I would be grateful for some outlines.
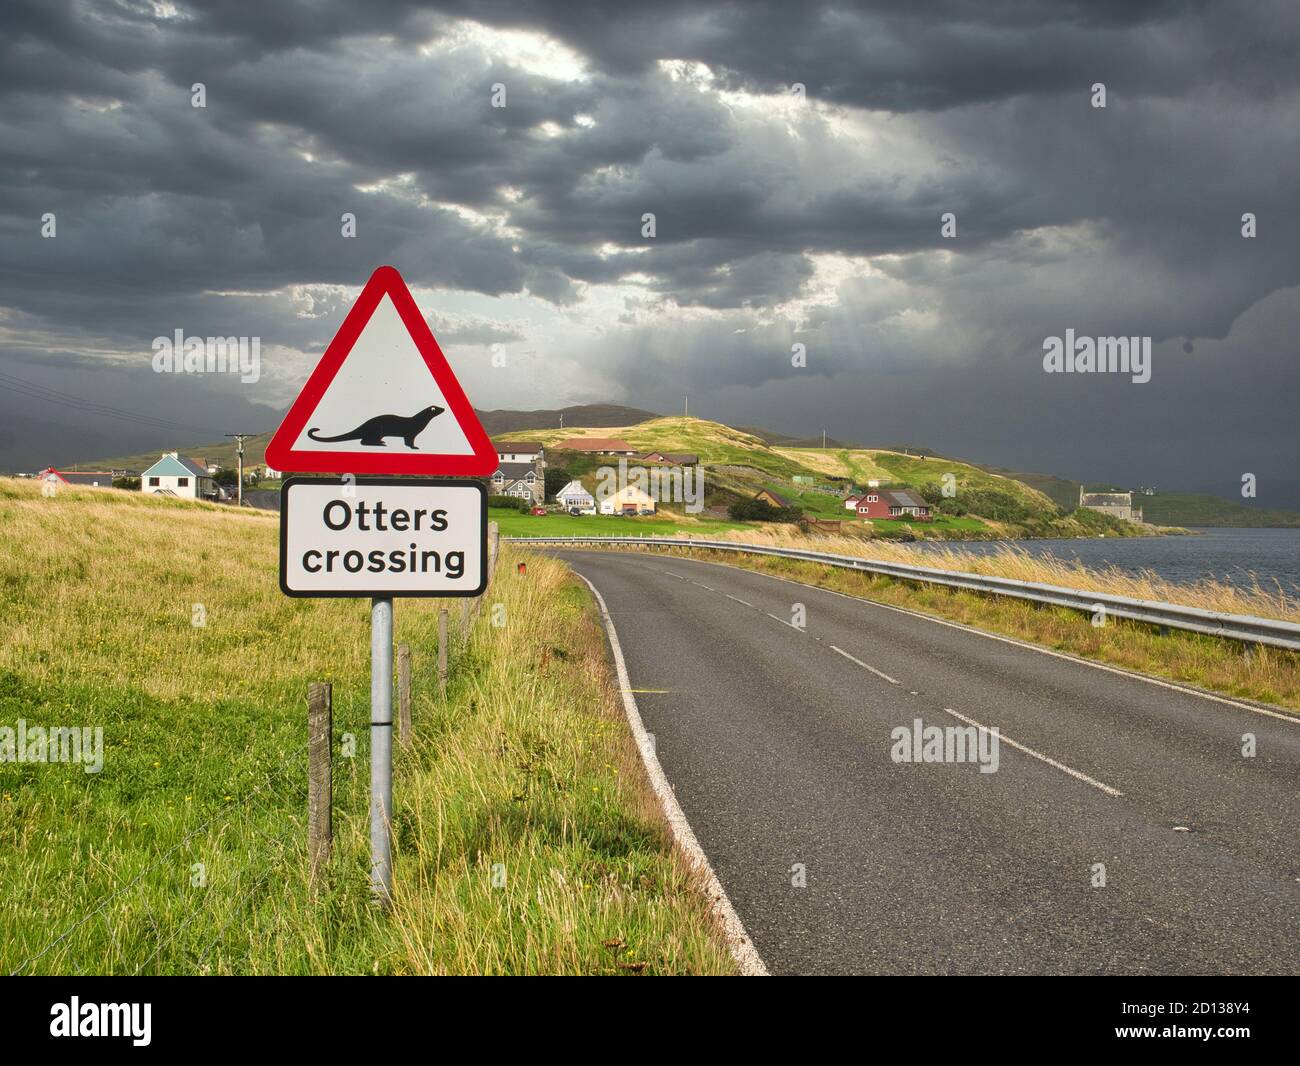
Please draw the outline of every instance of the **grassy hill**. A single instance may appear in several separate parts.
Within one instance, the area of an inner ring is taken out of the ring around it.
[[[529,411],[500,410],[477,411],[481,423],[490,436],[513,434],[547,427],[558,427],[561,419],[570,424],[589,427],[624,426],[660,417],[652,412],[618,405],[576,405],[561,409]],[[210,463],[234,469],[237,461],[235,441],[224,440],[207,443],[177,443],[155,451],[88,460],[69,465],[67,469],[128,469],[140,472],[156,461],[163,451],[176,450],[187,456],[204,458]],[[268,431],[245,440],[245,466],[262,465],[265,461],[265,449],[273,434]]]
[[[526,436],[540,440],[551,449],[549,461],[576,476],[589,477],[596,468],[610,463],[610,459],[555,449],[556,444],[570,437],[618,437],[640,451],[689,452],[698,455],[706,470],[706,504],[715,512],[766,487],[786,497],[811,516],[826,519],[850,518],[838,497],[793,480],[806,477],[825,488],[842,489],[877,479],[886,485],[919,487],[942,484],[949,474],[956,489],[952,511],[959,501],[971,501],[969,512],[946,515],[933,522],[914,524],[908,531],[929,536],[1068,535],[1134,532],[1133,527],[1090,514],[1078,520],[1063,519],[1054,501],[1033,487],[967,463],[885,449],[793,446],[782,438],[765,439],[755,433],[696,418],[662,417],[629,426],[530,431]],[[898,532],[907,523],[877,522],[874,527],[854,523],[860,534]]]
[[[494,627],[487,609],[463,629],[454,604],[449,692],[439,700],[435,672],[438,600],[398,600],[394,638],[412,645],[414,744],[394,754],[395,901],[391,916],[379,916],[368,897],[369,648],[366,600],[286,599],[277,588],[278,522],[273,514],[102,489],[66,489],[47,499],[31,481],[0,480],[0,726],[103,728],[102,768],[95,774],[69,762],[0,762],[0,971],[119,974],[717,973],[733,969],[707,905],[660,825],[632,744],[589,595],[558,561],[530,557],[527,578],[517,576],[508,545],[490,592],[511,624]],[[306,689],[311,680],[333,684],[335,861],[314,893],[306,883]]]

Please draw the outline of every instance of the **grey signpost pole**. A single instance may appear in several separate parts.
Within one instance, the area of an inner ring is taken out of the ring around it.
[[[370,804],[371,892],[376,901],[386,907],[390,901],[392,885],[391,843],[392,783],[392,699],[393,601],[391,597],[376,597],[372,599],[371,620],[371,797]]]

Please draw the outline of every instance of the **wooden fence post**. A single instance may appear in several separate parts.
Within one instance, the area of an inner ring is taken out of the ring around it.
[[[329,683],[312,682],[309,686],[309,739],[308,744],[309,766],[308,831],[309,874],[311,883],[315,884],[329,865],[332,849],[332,688]]]
[[[398,684],[399,706],[399,739],[403,746],[409,747],[412,741],[411,696],[411,652],[409,644],[403,643],[398,646]]]
[[[446,694],[448,651],[448,622],[449,612],[445,607],[439,610],[438,631],[438,674],[440,698],[445,700]]]

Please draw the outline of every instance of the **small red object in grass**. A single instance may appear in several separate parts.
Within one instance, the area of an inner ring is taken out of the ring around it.
[[[526,573],[526,563],[520,561],[517,565],[517,572],[522,575]]]

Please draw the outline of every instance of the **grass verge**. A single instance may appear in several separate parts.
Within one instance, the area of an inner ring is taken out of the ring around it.
[[[277,525],[273,515],[102,490],[63,490],[53,499],[20,482],[0,482],[0,611],[7,623],[0,649],[0,726],[99,726],[104,734],[103,770],[91,775],[74,763],[0,763],[0,971],[49,973],[726,973],[733,966],[703,898],[666,836],[622,716],[592,604],[560,564],[531,560],[526,577],[515,573],[509,548],[481,616],[465,632],[456,624],[448,700],[439,701],[433,671],[438,602],[403,600],[396,607],[396,639],[413,645],[415,744],[395,754],[395,907],[387,917],[368,902],[368,628],[364,601],[286,599],[277,587]],[[305,880],[306,685],[316,679],[334,683],[335,853],[327,882],[313,893]]]

